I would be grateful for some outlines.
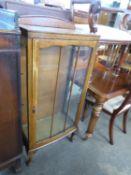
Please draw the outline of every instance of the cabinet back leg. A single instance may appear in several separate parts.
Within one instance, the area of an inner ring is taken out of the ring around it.
[[[128,114],[128,112],[127,110],[124,114],[123,119],[123,132],[126,133],[127,133],[126,126]]]
[[[12,168],[15,173],[17,173],[21,171],[22,170],[21,167],[21,158],[17,159],[14,163],[14,164]]]

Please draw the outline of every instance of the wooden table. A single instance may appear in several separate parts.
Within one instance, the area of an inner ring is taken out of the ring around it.
[[[94,131],[98,120],[100,116],[100,114],[102,110],[103,105],[105,101],[114,97],[118,95],[121,95],[127,92],[127,91],[130,85],[131,87],[131,74],[124,73],[121,72],[119,76],[115,76],[112,72],[106,69],[105,69],[100,65],[95,68],[92,78],[91,83],[89,87],[89,91],[90,91],[93,93],[96,100],[96,102],[93,108],[92,114],[89,123],[88,128],[86,132],[86,139],[92,137]]]

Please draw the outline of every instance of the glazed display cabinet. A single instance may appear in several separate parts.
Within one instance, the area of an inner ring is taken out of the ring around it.
[[[96,47],[99,37],[95,35],[90,35],[85,33],[82,29],[70,30],[59,29],[51,28],[47,28],[35,26],[31,26],[21,25],[22,33],[22,41],[21,62],[22,96],[23,105],[22,109],[24,137],[29,159],[30,160],[34,151],[42,147],[73,133],[77,130],[82,111],[88,85],[95,61],[95,53]]]

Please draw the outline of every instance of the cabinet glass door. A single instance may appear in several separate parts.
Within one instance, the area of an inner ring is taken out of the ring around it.
[[[36,64],[33,64],[33,71],[36,78],[34,81],[35,85],[35,91],[34,89],[35,94],[33,98],[35,98],[35,107],[36,113],[35,111],[36,127],[36,140],[37,142],[54,136],[61,133],[74,126],[74,123],[79,103],[81,98],[81,94],[85,80],[88,64],[92,49],[87,47],[67,46],[53,46],[46,48],[39,48],[37,54],[33,56],[33,62]]]

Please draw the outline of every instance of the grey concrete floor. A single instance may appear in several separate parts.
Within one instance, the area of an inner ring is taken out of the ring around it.
[[[90,140],[84,141],[82,139],[87,124],[89,119],[89,117],[85,119],[85,121],[80,123],[80,130],[73,143],[69,142],[67,138],[66,138],[37,151],[34,155],[32,163],[29,167],[24,164],[24,159],[23,157],[22,170],[18,175],[131,175],[131,112],[129,115],[127,127],[128,133],[124,134],[121,130],[122,122],[122,117],[116,119],[114,133],[114,139],[115,143],[113,146],[109,144],[108,139],[108,127],[109,117],[102,113],[94,134]],[[14,174],[9,170],[7,169],[0,172],[0,175],[10,175]]]

